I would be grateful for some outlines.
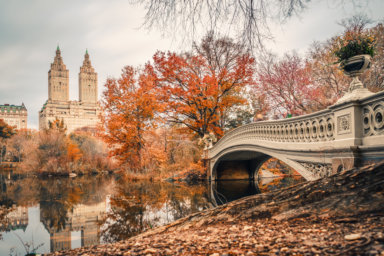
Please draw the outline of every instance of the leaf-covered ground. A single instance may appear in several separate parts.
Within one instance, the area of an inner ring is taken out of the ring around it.
[[[212,255],[384,255],[384,163],[354,169],[316,181],[302,183],[279,191],[247,197],[218,207],[194,214],[170,224],[114,244],[96,246],[54,253],[58,255]]]

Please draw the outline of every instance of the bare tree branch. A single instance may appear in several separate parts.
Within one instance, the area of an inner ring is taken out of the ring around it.
[[[143,26],[148,29],[158,28],[166,34],[176,35],[182,33],[184,38],[193,39],[198,29],[203,28],[201,32],[205,33],[209,30],[219,30],[223,34],[233,34],[238,37],[241,42],[253,50],[255,48],[262,49],[265,39],[271,39],[272,36],[269,30],[268,21],[272,18],[277,18],[283,20],[302,11],[305,7],[305,4],[311,0],[182,0],[131,0],[131,3],[142,5],[146,11],[145,20]]]

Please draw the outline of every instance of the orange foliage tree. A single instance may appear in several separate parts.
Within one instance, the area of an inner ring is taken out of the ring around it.
[[[232,52],[219,44],[216,47],[223,47],[223,52],[218,51],[215,53],[204,47],[197,47],[195,52],[181,54],[158,52],[153,56],[153,64],[147,64],[146,68],[146,72],[154,78],[162,100],[165,104],[165,111],[163,112],[169,122],[183,125],[188,130],[202,138],[206,133],[212,132],[219,137],[223,135],[223,126],[221,122],[224,113],[233,106],[246,102],[241,93],[242,89],[254,83],[253,77],[254,71],[254,58],[250,56],[247,52],[236,51]],[[215,57],[222,61],[212,61]],[[215,41],[209,42],[215,46]],[[232,46],[227,46],[231,49]]]
[[[83,155],[81,151],[78,146],[75,143],[69,142],[67,144],[67,156],[69,160],[69,161],[74,162],[78,161],[82,156]]]
[[[9,138],[13,135],[15,134],[14,128],[10,126],[2,119],[0,119],[0,138]]]
[[[103,128],[102,136],[111,147],[110,153],[123,163],[127,165],[130,169],[135,171],[140,170],[144,167],[143,155],[146,144],[144,137],[147,132],[152,129],[155,125],[154,119],[157,111],[161,109],[157,102],[155,86],[151,77],[130,66],[126,66],[123,71],[120,79],[108,79],[105,85],[105,91],[103,92],[102,107],[104,114],[102,120]]]

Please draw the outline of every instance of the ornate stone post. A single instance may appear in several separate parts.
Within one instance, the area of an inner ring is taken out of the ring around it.
[[[340,65],[346,75],[352,78],[348,91],[343,97],[338,100],[336,104],[345,102],[358,100],[370,96],[374,94],[368,90],[359,79],[359,77],[366,69],[370,68],[371,62],[371,55],[357,55],[347,60]]]
[[[363,99],[373,95],[375,95],[367,89],[359,79],[359,77],[364,71],[370,67],[371,61],[371,56],[367,55],[357,55],[343,62],[341,66],[345,74],[351,77],[352,81],[348,90],[345,95],[336,102],[337,103],[329,108],[333,110],[335,118],[335,139],[337,142],[335,145],[336,148],[344,148],[343,152],[335,152],[335,156],[332,161],[333,173],[344,169],[348,169],[359,165],[359,146],[362,145],[363,133],[363,127],[362,108],[360,102]]]
[[[206,169],[206,174],[209,179],[211,179],[210,170],[211,172],[210,160],[208,157],[208,150],[213,147],[213,142],[214,144],[217,140],[216,136],[211,132],[210,134],[206,133],[203,138],[200,139],[199,144],[199,145],[203,146],[203,154],[202,156],[204,168]]]

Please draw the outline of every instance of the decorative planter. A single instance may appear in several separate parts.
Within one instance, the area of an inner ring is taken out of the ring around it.
[[[370,68],[371,62],[371,56],[369,55],[356,55],[342,62],[341,63],[341,67],[345,73],[346,74],[351,77],[355,77],[361,75],[366,69]]]
[[[350,83],[349,92],[351,92],[357,89],[365,88],[364,87],[362,83],[359,79],[358,76],[362,74],[365,70],[369,68],[371,64],[371,56],[369,55],[356,55],[346,60],[341,62],[341,67],[346,75],[347,75],[352,78],[352,82]]]

